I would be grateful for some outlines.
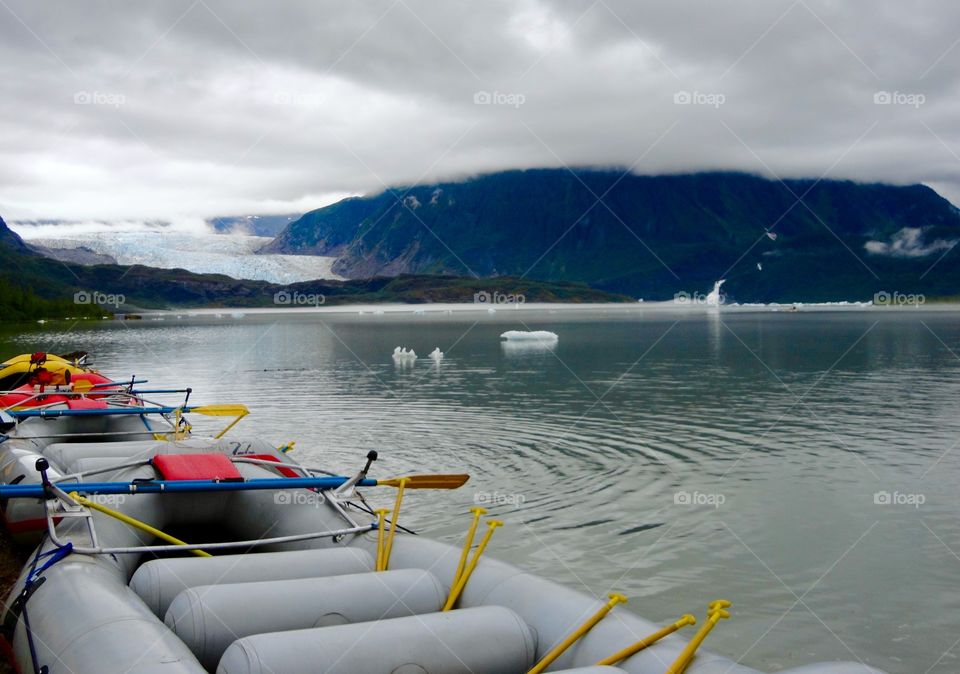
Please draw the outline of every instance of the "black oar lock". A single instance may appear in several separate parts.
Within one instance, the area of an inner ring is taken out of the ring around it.
[[[49,462],[43,457],[37,459],[35,466],[36,470],[41,473],[41,481],[44,492],[48,498],[52,496],[52,486],[47,474],[49,467]]]
[[[367,455],[367,460],[365,466],[361,472],[361,474],[365,477],[371,467],[372,463],[378,459],[378,452],[374,450],[370,450]]]

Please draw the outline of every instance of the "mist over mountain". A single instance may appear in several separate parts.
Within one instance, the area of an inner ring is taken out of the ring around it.
[[[332,271],[348,278],[417,273],[487,276],[512,275],[542,280],[583,282],[602,289],[650,299],[670,299],[675,293],[708,290],[717,279],[727,278],[727,294],[740,301],[822,301],[868,299],[881,290],[951,295],[960,291],[960,272],[949,251],[960,238],[960,216],[955,206],[924,185],[901,186],[828,180],[771,180],[742,173],[708,173],[650,176],[603,170],[540,169],[499,172],[464,181],[392,188],[372,196],[347,199],[308,213],[290,224],[263,252],[338,256]]]
[[[256,236],[273,237],[281,233],[289,223],[299,218],[299,214],[284,214],[282,215],[264,215],[226,216],[211,218],[206,222],[218,233],[236,233]]]

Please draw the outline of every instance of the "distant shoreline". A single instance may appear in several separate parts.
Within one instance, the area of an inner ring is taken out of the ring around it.
[[[303,307],[213,307],[170,309],[133,309],[115,312],[114,316],[51,318],[8,323],[9,326],[69,322],[185,320],[194,319],[238,320],[250,317],[273,316],[310,316],[429,317],[462,316],[480,319],[487,317],[508,318],[512,315],[542,317],[556,314],[605,316],[612,315],[672,314],[678,316],[771,313],[793,314],[830,313],[849,313],[912,314],[960,312],[960,301],[933,301],[917,305],[877,305],[865,302],[793,303],[752,303],[712,306],[669,301],[589,303],[558,303],[536,302],[513,304],[488,305],[481,303],[378,303],[337,304]]]
[[[716,306],[681,304],[670,301],[626,303],[529,303],[488,306],[484,304],[462,303],[431,303],[341,304],[311,307],[253,307],[203,308],[141,311],[135,313],[143,318],[160,317],[188,318],[205,317],[238,318],[249,315],[327,315],[342,314],[379,316],[426,315],[435,316],[473,314],[477,316],[495,315],[508,317],[512,314],[533,313],[611,313],[624,314],[650,312],[683,314],[780,313],[839,312],[845,311],[896,312],[927,312],[960,311],[960,303],[933,303],[914,306],[883,306],[866,303],[840,302],[825,303],[737,304]],[[117,320],[123,320],[130,317],[118,311]]]

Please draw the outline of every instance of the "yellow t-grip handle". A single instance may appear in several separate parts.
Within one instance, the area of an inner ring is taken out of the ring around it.
[[[618,604],[627,602],[627,597],[619,593],[610,593],[608,602],[603,606],[591,617],[561,642],[547,653],[527,674],[540,674],[574,643],[589,631]]]
[[[375,510],[375,513],[378,517],[377,553],[375,571],[383,571],[384,539],[386,514],[390,511],[386,508]]]
[[[597,662],[597,666],[614,665],[623,660],[650,646],[666,636],[688,625],[692,625],[696,624],[696,617],[690,614],[685,614],[676,622],[661,629],[608,657]]]
[[[712,602],[708,605],[708,615],[720,610],[731,607],[731,602],[727,600],[720,599]]]
[[[702,627],[684,649],[665,674],[683,674],[692,660],[697,649],[720,619],[730,619],[730,613],[724,609],[731,606],[731,601],[721,599],[710,603],[708,607],[708,616]]]
[[[504,522],[497,520],[488,520],[487,523],[488,528],[481,540],[474,554],[469,563],[451,589],[450,593],[442,611],[448,611],[452,609],[466,585],[469,579],[476,567],[482,554],[487,546],[496,528],[502,526]]]
[[[470,525],[456,571],[451,582],[455,585],[464,571],[467,561],[470,549],[472,547],[476,532],[482,515],[487,513],[487,510],[481,507],[476,507],[469,510],[474,516]]]

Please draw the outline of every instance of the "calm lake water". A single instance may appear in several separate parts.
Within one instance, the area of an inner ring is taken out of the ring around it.
[[[473,479],[460,491],[411,493],[401,522],[433,537],[460,542],[476,500],[508,522],[493,538],[490,553],[600,597],[613,588],[628,594],[632,610],[656,621],[671,621],[687,611],[701,616],[709,600],[732,599],[733,618],[718,625],[706,647],[765,671],[821,660],[860,660],[891,672],[960,672],[958,617],[960,613],[960,314],[949,311],[841,311],[682,313],[633,308],[611,312],[527,311],[447,315],[295,315],[195,316],[179,320],[62,324],[0,329],[0,354],[89,349],[102,371],[118,377],[143,376],[153,385],[190,385],[197,403],[244,402],[254,412],[232,434],[257,434],[277,442],[296,441],[298,460],[347,472],[357,470],[371,447],[381,453],[373,472],[382,478],[416,472],[469,472]],[[561,336],[552,351],[502,346],[498,334],[508,329],[549,329]],[[414,348],[421,357],[412,368],[396,367],[390,355],[397,345]],[[423,357],[436,347],[447,353],[439,367]],[[393,493],[368,490],[372,502],[388,504]]]

